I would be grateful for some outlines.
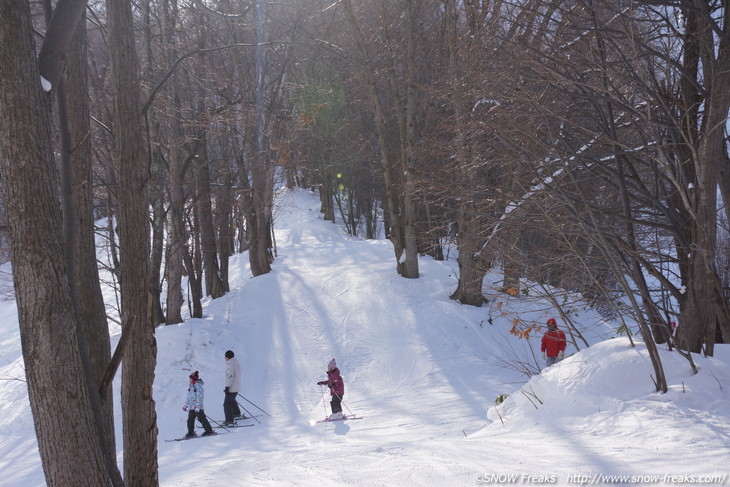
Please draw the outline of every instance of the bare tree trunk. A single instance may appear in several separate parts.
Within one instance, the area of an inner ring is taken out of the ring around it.
[[[511,252],[509,253],[503,253],[503,261],[502,263],[504,276],[502,290],[504,292],[510,292],[519,291],[520,283],[520,266],[515,257],[515,252]]]
[[[239,251],[243,252],[250,249],[251,241],[251,228],[255,219],[255,215],[253,214],[251,192],[248,171],[244,155],[240,155],[237,159],[238,171],[238,181],[242,188],[239,206]],[[253,258],[249,255],[249,262],[253,263]]]
[[[716,332],[719,328],[725,340],[730,342],[730,308],[724,296],[717,268],[717,190],[720,183],[721,163],[728,161],[725,134],[730,98],[730,38],[725,30],[716,44],[714,31],[718,25],[727,26],[730,16],[727,8],[721,9],[722,20],[710,18],[708,1],[694,0],[692,8],[685,9],[687,18],[680,97],[681,108],[688,114],[682,119],[685,141],[699,141],[696,147],[686,147],[686,152],[693,164],[687,171],[694,176],[693,187],[689,192],[690,207],[684,210],[693,217],[687,223],[689,246],[683,253],[688,262],[681,267],[686,271],[682,282],[689,290],[683,297],[678,335],[678,345],[698,353],[704,343],[706,355],[713,355]],[[699,95],[698,85],[704,85],[703,98]],[[701,105],[704,109],[701,117],[696,113]]]
[[[184,269],[183,265],[184,247],[187,241],[187,233],[185,227],[184,213],[185,209],[183,152],[181,149],[183,142],[179,96],[178,92],[180,84],[178,73],[173,73],[167,89],[171,103],[169,110],[169,117],[168,180],[169,201],[168,216],[168,248],[166,269],[167,281],[166,324],[174,324],[183,322],[182,314],[183,294],[181,286]],[[174,45],[174,38],[177,26],[178,16],[177,1],[164,2],[163,9],[163,17],[165,24],[163,35],[170,50],[166,58],[168,66],[172,66],[178,57]]]
[[[459,267],[460,271],[457,289],[451,294],[450,298],[455,300],[462,304],[470,305],[480,307],[487,301],[482,292],[484,274],[474,262],[473,254],[467,253],[459,255]]]
[[[225,286],[221,278],[217,254],[210,186],[210,173],[208,164],[207,143],[203,140],[198,152],[196,162],[197,207],[200,227],[200,237],[202,245],[204,268],[205,293],[215,299],[225,295]]]
[[[189,285],[192,295],[189,301],[192,303],[191,318],[203,318],[201,301],[202,299],[202,285],[189,246],[185,244],[183,251],[183,257],[185,266],[187,269]]]
[[[54,13],[55,18],[50,22],[41,48],[38,57],[40,73],[53,87],[61,80],[66,63],[66,56],[76,31],[76,27],[83,18],[87,2],[86,0],[65,0],[61,5],[60,1]]]
[[[122,373],[122,398],[125,482],[131,486],[158,486],[156,411],[152,393],[156,360],[156,345],[151,307],[149,258],[150,252],[149,208],[147,190],[148,177],[142,128],[139,76],[131,4],[128,0],[108,0],[106,4],[109,20],[109,43],[112,66],[115,118],[115,132],[119,177],[120,275],[122,328],[134,330],[123,360]]]
[[[0,159],[0,180],[5,192],[12,251],[13,274],[29,397],[46,483],[50,486],[95,486],[111,485],[104,447],[99,435],[77,433],[96,431],[96,424],[82,364],[66,260],[58,195],[58,175],[53,156],[47,105],[42,96],[28,2],[4,2],[0,8],[0,61],[4,68],[0,80],[0,145],[3,149]],[[58,409],[59,401],[66,406]]]
[[[446,25],[449,54],[449,80],[454,100],[453,108],[455,113],[456,127],[456,167],[458,187],[462,192],[458,199],[457,219],[457,238],[459,277],[457,288],[450,297],[462,303],[479,307],[486,301],[482,292],[484,272],[479,264],[479,253],[481,249],[477,240],[480,230],[473,198],[467,193],[477,177],[464,131],[466,114],[462,108],[460,98],[456,95],[459,91],[460,79],[459,70],[460,62],[459,57],[458,14],[457,1],[451,0],[446,3]]]
[[[266,274],[270,272],[273,259],[271,252],[271,221],[269,217],[270,212],[267,208],[265,189],[260,187],[264,184],[261,182],[257,184],[254,182],[251,189],[250,210],[247,221],[249,240],[249,258],[253,275],[256,276]],[[260,174],[256,177],[252,178],[255,182],[258,179],[265,180],[264,174]],[[261,191],[254,188],[261,188]]]
[[[403,206],[404,214],[403,224],[404,228],[405,258],[400,269],[400,274],[407,278],[418,278],[419,274],[416,217],[416,183],[414,173],[415,157],[414,153],[416,134],[415,122],[416,112],[416,60],[415,33],[416,25],[415,12],[416,6],[414,0],[406,0],[405,8],[406,62],[406,79],[404,125],[404,134],[402,158],[402,170],[404,177]]]
[[[143,112],[146,133],[151,181],[152,229],[152,234],[150,272],[150,290],[151,294],[153,319],[155,324],[163,323],[167,320],[162,308],[162,283],[160,278],[162,269],[165,246],[165,229],[166,217],[164,188],[166,180],[164,157],[161,152],[159,143],[161,130],[156,111],[150,108]],[[145,83],[150,84],[156,62],[152,45],[152,37],[151,0],[143,0],[140,6],[142,12],[143,26],[143,40],[144,66],[147,66]],[[153,147],[152,141],[158,143]]]
[[[381,163],[383,167],[383,172],[385,192],[385,198],[384,205],[386,210],[385,227],[386,236],[393,244],[396,261],[396,269],[400,274],[403,269],[403,255],[406,250],[404,225],[400,210],[400,204],[396,180],[397,169],[388,144],[388,130],[385,113],[382,104],[381,97],[374,71],[372,59],[364,40],[350,0],[347,0],[345,6],[347,19],[354,32],[358,47],[365,60],[362,69],[368,88],[379,145]]]
[[[153,190],[152,205],[152,241],[150,265],[150,294],[153,325],[165,323],[166,319],[165,314],[162,309],[161,298],[162,292],[160,278],[162,269],[165,239],[164,231],[166,218],[164,190],[164,166],[161,155],[155,150],[150,156],[151,182]],[[152,132],[148,132],[147,136],[152,138]]]
[[[331,183],[330,179],[325,175],[320,176],[319,194],[321,206],[320,207],[320,211],[323,215],[323,220],[328,221],[335,222],[335,216]]]
[[[266,14],[266,2],[262,0],[256,0],[256,46],[255,50],[256,62],[254,152],[251,170],[251,211],[248,220],[248,225],[250,241],[249,258],[253,275],[257,276],[270,272],[273,256],[271,252],[271,235],[273,196],[268,174],[268,139],[266,135],[266,120],[265,116],[266,100],[265,81],[267,74],[266,49],[265,43],[267,38],[265,18]]]
[[[224,179],[220,197],[220,201],[217,208],[219,222],[218,229],[218,242],[220,261],[220,273],[221,281],[224,287],[224,292],[230,292],[228,277],[229,273],[229,261],[232,254],[231,217],[232,209],[232,190],[233,178],[229,171],[224,171],[223,176]],[[228,162],[230,156],[227,159]]]
[[[67,87],[71,156],[73,162],[71,187],[76,219],[75,254],[75,280],[79,317],[84,326],[88,342],[89,356],[97,388],[102,381],[111,357],[111,346],[106,311],[99,280],[94,230],[93,205],[93,183],[88,92],[86,24],[83,17],[69,48],[66,87]],[[101,397],[102,421],[105,446],[118,484],[122,476],[116,467],[116,447],[112,390],[108,389]]]
[[[178,112],[171,114],[172,121],[171,140],[169,155],[169,168],[168,172],[170,200],[168,213],[169,247],[167,258],[167,291],[166,324],[174,324],[183,322],[181,311],[183,302],[183,296],[181,287],[183,272],[183,263],[184,247],[188,239],[184,221],[184,206],[185,202],[183,184],[182,165],[180,159],[182,155],[179,149],[180,137]]]
[[[457,288],[452,294],[450,298],[458,301],[463,304],[481,307],[486,301],[482,291],[485,272],[480,264],[482,257],[477,253],[480,249],[476,237],[481,229],[476,226],[475,208],[467,201],[460,201],[458,210],[457,223],[457,247],[459,251],[458,263],[459,269],[459,277]]]

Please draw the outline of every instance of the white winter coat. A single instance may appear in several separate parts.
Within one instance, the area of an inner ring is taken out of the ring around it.
[[[236,393],[240,392],[241,388],[241,372],[239,363],[237,358],[233,357],[226,361],[226,367],[225,386],[229,388],[229,393]]]

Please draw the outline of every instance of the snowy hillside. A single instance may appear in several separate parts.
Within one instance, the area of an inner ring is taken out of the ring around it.
[[[555,313],[545,301],[529,296],[488,295],[492,305],[479,309],[459,305],[447,297],[456,286],[455,263],[421,258],[421,279],[407,280],[396,276],[391,243],[348,238],[337,224],[321,221],[316,195],[299,190],[280,197],[275,223],[278,254],[271,273],[252,280],[245,255],[231,260],[231,293],[206,304],[204,318],[157,329],[158,362],[154,392],[158,412],[160,481],[162,486],[440,486],[611,483],[615,485],[676,485],[680,479],[696,485],[730,485],[730,346],[718,346],[716,358],[695,357],[701,373],[692,377],[688,363],[676,353],[662,353],[671,389],[668,394],[654,394],[649,358],[641,345],[631,349],[626,338],[612,338],[612,326],[590,310],[575,312],[594,347],[573,354],[561,363],[529,379],[510,366],[510,358],[539,356],[539,339],[521,340],[508,333],[515,316],[541,324]],[[44,482],[25,385],[14,302],[0,302],[0,417],[4,419],[0,437],[0,487],[41,487]],[[222,419],[224,351],[233,349],[244,370],[243,407],[260,415],[261,424],[213,437],[181,442],[163,441],[184,435],[186,415],[182,410],[190,372],[199,370],[206,387],[205,411],[212,419]],[[363,420],[317,424],[330,410],[316,381],[324,379],[326,363],[335,356],[345,381],[345,411],[363,416]],[[491,274],[485,280],[487,295],[500,276]],[[495,410],[495,398],[503,393],[510,396]],[[121,412],[117,406],[118,441],[121,437]],[[628,476],[623,480],[600,476]],[[251,402],[271,415],[262,414]]]

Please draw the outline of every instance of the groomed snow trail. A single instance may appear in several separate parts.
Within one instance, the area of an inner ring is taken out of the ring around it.
[[[218,382],[223,352],[232,347],[244,368],[244,396],[273,415],[255,427],[215,441],[225,441],[241,451],[220,463],[233,485],[311,485],[314,480],[326,485],[434,485],[435,479],[454,479],[449,485],[463,485],[473,479],[474,465],[458,465],[458,444],[464,442],[464,428],[476,429],[485,423],[487,398],[495,395],[485,374],[474,375],[474,366],[487,368],[488,350],[476,345],[471,368],[460,351],[470,345],[458,341],[472,328],[462,315],[450,318],[444,307],[455,306],[443,300],[443,284],[433,281],[433,295],[422,295],[423,281],[431,279],[428,259],[422,262],[422,280],[406,280],[396,275],[390,242],[349,239],[338,226],[321,220],[315,206],[299,207],[290,200],[277,217],[277,258],[271,274],[242,282],[230,295],[208,305],[206,312],[212,316],[222,310],[231,320],[222,330],[206,325],[206,319],[188,322],[193,337],[184,354],[192,368],[211,367],[206,384]],[[362,421],[313,424],[329,412],[329,394],[315,384],[324,378],[326,363],[335,356],[345,381],[345,410],[365,417]],[[188,475],[164,470],[166,452],[159,459],[167,485],[190,485]],[[212,386],[205,403],[207,412],[219,409],[217,386]],[[184,362],[173,360],[173,366],[184,368]],[[241,398],[242,406],[256,410]],[[453,452],[444,447],[451,441]]]
[[[228,297],[209,303],[206,312],[211,318],[186,322],[190,337],[186,354],[211,371],[213,382],[221,380],[223,351],[233,347],[245,369],[244,395],[274,415],[256,426],[218,440],[223,446],[209,453],[196,449],[197,461],[217,472],[193,476],[174,459],[192,445],[174,445],[160,454],[162,485],[210,485],[211,478],[229,485],[302,486],[465,486],[514,479],[520,484],[535,485],[545,481],[566,486],[582,475],[719,474],[716,460],[705,456],[707,451],[728,451],[730,444],[728,413],[711,422],[708,415],[687,415],[686,407],[671,408],[687,396],[653,395],[647,358],[621,338],[590,350],[593,369],[584,367],[584,351],[529,382],[527,391],[538,390],[544,405],[532,406],[516,388],[527,379],[499,366],[506,339],[516,348],[526,344],[509,336],[510,316],[496,317],[493,325],[484,325],[488,310],[462,306],[447,298],[457,283],[449,264],[421,258],[419,280],[397,277],[392,247],[388,241],[367,241],[347,237],[337,224],[321,221],[316,197],[295,191],[276,216],[278,254],[271,274],[247,280],[247,267],[239,261],[240,280]],[[345,410],[365,417],[361,421],[313,424],[330,411],[317,382],[325,377],[325,365],[335,356],[346,383]],[[521,299],[519,313],[544,323],[545,304],[530,305],[529,299]],[[504,406],[506,424],[487,411],[500,393],[515,393]],[[673,377],[682,383],[685,366],[674,354],[667,359],[680,372]],[[618,353],[631,357],[623,368],[612,371]],[[714,372],[730,390],[728,367]],[[590,382],[595,370],[603,371],[595,383]],[[596,319],[584,310],[585,322]]]

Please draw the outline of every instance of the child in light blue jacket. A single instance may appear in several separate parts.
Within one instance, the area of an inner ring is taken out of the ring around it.
[[[189,376],[190,382],[188,389],[186,401],[182,409],[188,413],[187,427],[188,431],[185,437],[188,438],[197,436],[194,430],[195,419],[197,418],[205,430],[202,436],[207,436],[215,434],[205,414],[203,405],[204,397],[203,381],[199,376],[199,372],[196,371]]]

